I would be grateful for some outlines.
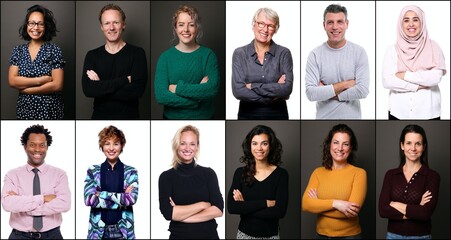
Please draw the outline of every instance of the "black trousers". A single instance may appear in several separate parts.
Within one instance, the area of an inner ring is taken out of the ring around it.
[[[391,115],[390,111],[389,113],[389,120],[401,120],[397,118],[395,116]],[[438,118],[428,119],[431,120],[440,120],[440,117],[436,117]]]
[[[9,239],[63,239],[60,229],[60,227],[56,227],[56,228],[49,230],[45,232],[27,232],[19,231],[15,229],[13,229],[9,237]]]

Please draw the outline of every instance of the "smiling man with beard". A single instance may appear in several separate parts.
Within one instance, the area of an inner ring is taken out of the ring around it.
[[[26,129],[22,135],[21,142],[27,155],[27,164],[9,171],[4,178],[4,185],[2,189],[2,205],[5,211],[11,212],[9,224],[13,229],[8,239],[33,239],[37,238],[48,239],[62,239],[60,228],[62,221],[62,212],[67,212],[71,206],[71,194],[68,183],[68,178],[65,171],[49,165],[45,163],[45,159],[48,148],[52,142],[52,137],[49,130],[40,125],[33,125]]]

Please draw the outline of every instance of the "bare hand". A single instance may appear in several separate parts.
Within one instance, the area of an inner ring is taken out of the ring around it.
[[[171,206],[173,207],[177,206],[176,205],[172,199],[173,198],[169,197],[169,201]]]
[[[95,71],[91,70],[87,70],[86,75],[87,73],[88,78],[91,80],[96,81],[100,80],[100,79]]]
[[[317,192],[317,190],[315,189],[309,189],[307,193],[310,198],[313,198],[318,199]]]
[[[285,84],[286,76],[284,73],[279,79],[278,82],[280,84]]]
[[[333,203],[333,207],[344,214],[346,216],[349,218],[357,216],[360,210],[360,206],[358,204],[347,201],[341,200],[334,200]]]
[[[238,189],[234,189],[233,192],[233,197],[235,201],[244,201],[244,196],[243,198],[242,194]]]
[[[269,208],[270,207],[274,207],[276,203],[276,200],[267,200],[267,207]]]
[[[246,85],[246,89],[247,88],[251,90],[252,88],[251,87],[251,83],[247,83]]]
[[[37,85],[40,86],[46,83],[54,81],[52,80],[54,79],[50,76],[46,75],[42,76],[40,78],[40,83]]]
[[[127,76],[127,78],[129,82],[130,84],[131,82],[131,76]]]
[[[201,80],[200,84],[205,83],[207,83],[209,79],[208,76],[206,76]]]
[[[12,191],[8,191],[7,194],[11,196],[18,196],[18,194],[16,192]]]
[[[397,77],[400,79],[404,80],[405,74],[405,72],[398,72],[395,74],[396,76]]]
[[[428,202],[429,202],[432,197],[431,193],[428,189],[422,196],[422,198],[420,204],[422,206],[423,206]]]
[[[56,195],[52,194],[48,194],[50,195],[44,195],[44,202],[49,202],[56,198]]]
[[[131,193],[133,191],[134,187],[135,186],[131,185],[127,187],[125,191],[125,193]]]
[[[173,84],[172,84],[170,85],[169,86],[169,91],[173,93],[175,93],[177,85]]]
[[[326,85],[322,82],[324,81],[319,81],[318,87],[319,86],[324,86]]]

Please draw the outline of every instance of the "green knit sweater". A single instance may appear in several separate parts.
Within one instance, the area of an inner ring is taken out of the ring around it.
[[[190,53],[185,53],[178,50],[174,47],[172,47],[161,54],[157,63],[155,77],[154,86],[155,96],[158,103],[164,105],[164,115],[169,119],[209,119],[214,117],[214,106],[213,102],[219,88],[219,70],[215,53],[211,49],[201,46],[198,49]],[[169,91],[169,84],[177,84],[175,94]],[[200,83],[205,76],[208,76],[208,82],[204,83]]]

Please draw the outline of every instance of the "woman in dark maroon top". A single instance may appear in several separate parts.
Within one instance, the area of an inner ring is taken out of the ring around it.
[[[432,239],[431,230],[431,216],[437,204],[439,191],[440,177],[438,173],[428,167],[428,145],[426,135],[424,129],[417,125],[407,125],[402,131],[400,139],[400,163],[399,167],[388,171],[385,176],[379,199],[379,213],[381,217],[388,218],[388,226],[387,239],[399,239],[402,237],[409,237],[413,239]]]

